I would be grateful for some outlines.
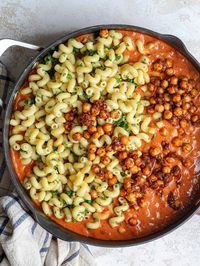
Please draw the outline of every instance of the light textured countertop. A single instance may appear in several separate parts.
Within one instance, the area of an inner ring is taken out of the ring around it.
[[[37,0],[33,1],[29,0],[2,0],[0,3],[0,38],[11,38],[25,41],[40,45],[44,45],[53,41],[58,37],[69,31],[92,25],[112,23],[120,23],[136,25],[146,27],[159,32],[174,34],[181,38],[194,56],[200,61],[200,0],[184,0],[180,1],[176,0],[125,0],[56,0]],[[194,215],[193,218],[178,229],[163,238],[147,244],[135,247],[115,249],[110,249],[95,247],[91,247],[99,266],[170,266],[195,266],[200,265],[200,217]],[[26,51],[19,48],[14,48],[5,53],[2,59],[7,65],[12,75],[15,77],[19,74],[26,62],[34,53],[27,50]]]

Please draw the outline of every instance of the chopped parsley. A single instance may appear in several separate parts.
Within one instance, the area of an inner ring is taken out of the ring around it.
[[[73,52],[79,52],[79,48],[73,47]]]
[[[45,57],[44,60],[45,65],[46,64],[50,61],[51,62],[56,62],[54,61],[58,60],[51,55],[49,55]]]
[[[53,151],[57,151],[58,147],[53,146]]]
[[[121,59],[121,55],[118,55],[115,57],[115,61],[117,61]]]
[[[67,190],[66,193],[69,197],[72,197],[73,195],[73,191],[71,190]]]
[[[68,72],[67,77],[70,81],[72,79],[72,75],[69,73]]]
[[[85,200],[86,203],[91,204],[92,202],[92,200]]]
[[[138,85],[138,84],[134,82],[134,79],[127,78],[127,81],[136,85],[135,86],[137,89]]]
[[[46,72],[49,74],[50,78],[54,78],[53,77],[55,73],[55,72],[54,68],[52,68]]]
[[[92,56],[98,52],[95,51],[90,49],[88,52],[88,55],[91,56]]]
[[[53,167],[54,169],[54,170],[58,171],[58,166],[57,165]]]
[[[121,171],[121,176],[124,177],[128,176],[128,173],[122,172]]]
[[[37,159],[38,164],[39,163],[43,163],[42,158],[40,155]]]
[[[59,192],[58,191],[54,191],[52,190],[51,192],[53,197],[58,197],[59,196]]]
[[[129,132],[129,126],[127,121],[126,120],[126,116],[122,116],[121,118],[114,123],[114,127],[121,127],[127,131]]]
[[[35,104],[35,98],[28,98],[30,99],[26,99],[24,102],[25,104],[30,105]]]

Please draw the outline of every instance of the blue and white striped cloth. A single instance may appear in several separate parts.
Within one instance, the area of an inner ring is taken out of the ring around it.
[[[91,266],[96,265],[93,257],[87,245],[74,242],[63,241],[55,238],[38,224],[34,220],[18,196],[15,192],[6,169],[6,165],[2,153],[2,136],[0,135],[0,183],[0,266],[7,266],[9,265],[14,266],[57,266],[61,265],[63,266],[67,265],[74,266]],[[0,63],[0,103],[6,103],[6,100],[9,96],[12,83],[8,76],[5,67]],[[2,117],[0,123],[0,128],[2,128]],[[2,134],[1,129],[0,134]]]

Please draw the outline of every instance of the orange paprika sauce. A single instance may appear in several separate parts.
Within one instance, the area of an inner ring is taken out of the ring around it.
[[[148,235],[160,230],[163,228],[179,219],[194,203],[199,197],[199,176],[200,162],[198,153],[200,149],[200,133],[199,129],[195,129],[191,134],[187,136],[188,141],[192,143],[193,149],[189,154],[181,154],[186,160],[188,157],[191,162],[191,167],[187,168],[183,167],[179,161],[175,161],[172,166],[177,164],[182,170],[181,185],[176,189],[176,193],[179,195],[179,199],[184,207],[179,210],[172,209],[167,203],[167,196],[170,191],[175,191],[175,184],[172,180],[168,186],[163,189],[163,196],[159,197],[154,190],[147,188],[145,200],[148,204],[144,207],[139,209],[136,213],[138,223],[134,226],[130,226],[127,222],[130,216],[130,210],[125,212],[125,221],[121,223],[120,227],[124,229],[123,232],[119,232],[119,227],[111,228],[107,220],[102,220],[100,228],[93,230],[86,229],[85,223],[92,220],[90,218],[81,222],[66,222],[62,219],[58,219],[53,216],[49,217],[61,226],[79,234],[95,238],[107,240],[122,240],[136,238]],[[200,90],[200,80],[199,73],[185,57],[171,46],[164,42],[148,35],[130,31],[119,30],[122,34],[130,36],[134,42],[138,39],[144,40],[145,46],[151,43],[155,44],[150,50],[150,54],[148,57],[153,61],[159,58],[172,60],[174,72],[177,77],[185,76],[195,81],[197,90]],[[11,150],[11,155],[16,173],[22,183],[26,175],[29,175],[34,164],[34,160],[27,166],[23,165],[18,151]],[[175,129],[170,123],[165,120],[165,128],[171,133],[164,137],[157,131],[155,138],[149,143],[142,144],[141,150],[145,152],[152,146],[160,147],[163,140],[170,141],[175,135]],[[133,51],[126,50],[125,53],[130,56],[129,62],[133,62],[138,61],[141,55],[136,49]],[[14,110],[19,109],[19,101],[23,99],[23,97],[30,97],[30,95],[24,96],[19,92],[14,103]],[[91,37],[90,33],[76,38],[80,41]],[[196,106],[200,107],[200,98],[195,99]],[[173,151],[177,151],[177,147],[169,147]],[[24,88],[27,84],[25,82]],[[198,109],[198,114],[200,113]]]

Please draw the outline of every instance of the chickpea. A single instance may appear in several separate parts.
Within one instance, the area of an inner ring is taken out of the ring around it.
[[[143,168],[142,172],[145,176],[149,176],[151,172],[151,171],[150,167],[146,166],[147,167]]]
[[[142,159],[139,157],[134,161],[136,166],[140,166],[142,163]]]
[[[163,80],[161,83],[161,87],[164,89],[166,89],[168,86],[168,81],[167,80]]]
[[[113,147],[112,149],[112,145],[107,145],[106,148],[106,152],[112,151]]]
[[[122,151],[124,152],[120,152],[119,155],[119,159],[120,161],[126,159],[128,155],[126,151]]]
[[[90,191],[91,198],[94,199],[98,197],[98,194],[96,190],[92,189]]]
[[[174,137],[172,140],[172,144],[177,147],[180,147],[182,145],[182,141],[177,137]]]
[[[165,103],[164,105],[164,109],[168,111],[169,111],[171,107],[169,103]]]
[[[103,125],[103,129],[105,133],[107,133],[112,132],[113,128],[113,125],[110,123],[106,123]]]
[[[150,104],[156,104],[156,101],[154,97],[153,97],[151,98],[150,98],[149,102],[150,100]]]
[[[162,172],[165,174],[169,174],[171,172],[171,168],[169,166],[165,166],[162,168]]]
[[[152,107],[148,107],[147,110],[147,111],[149,114],[153,114],[155,112],[153,108]]]
[[[121,144],[126,145],[128,143],[129,139],[129,137],[127,136],[122,136],[120,139]]]
[[[173,65],[172,60],[168,59],[166,61],[166,66],[167,68],[171,68]]]
[[[86,139],[89,139],[90,137],[90,135],[88,131],[84,131],[83,133],[83,137]]]
[[[101,157],[105,155],[106,153],[106,152],[105,148],[99,148],[97,151],[97,155],[99,155]]]
[[[94,143],[90,143],[87,148],[89,153],[95,153],[97,150],[97,148],[95,144]]]
[[[102,126],[98,126],[97,128],[97,132],[101,135],[100,136],[104,135],[104,132]]]
[[[156,176],[152,174],[151,176],[150,174],[149,180],[152,182],[154,182],[158,179],[157,176]]]
[[[164,118],[168,120],[172,118],[172,114],[173,115],[171,111],[165,110],[164,113]]]
[[[143,208],[147,206],[147,202],[145,200],[141,200],[139,204],[141,208]]]
[[[191,118],[192,122],[194,122],[194,123],[198,121],[199,120],[199,116],[197,115],[193,115]]]
[[[78,141],[80,141],[81,137],[82,137],[80,133],[78,132],[72,135],[73,140]]]
[[[108,185],[111,186],[112,186],[117,183],[117,178],[115,175],[113,178],[108,180]]]
[[[184,135],[185,132],[183,128],[179,128],[178,131],[179,136],[180,135]]]
[[[131,178],[125,178],[124,180],[124,184],[123,185],[126,190],[130,189],[131,188],[131,184],[132,180]]]
[[[119,118],[120,114],[118,111],[112,111],[111,116],[114,120],[115,119]]]
[[[140,170],[140,168],[139,167],[135,165],[136,166],[134,166],[130,168],[130,172],[133,174],[137,174]]]
[[[101,111],[100,112],[99,117],[103,119],[105,119],[109,117],[109,113],[103,110]]]
[[[170,78],[170,84],[175,85],[179,84],[178,83],[178,78],[174,76]]]
[[[122,189],[120,191],[120,196],[125,197],[127,193],[126,194],[126,190]]]
[[[162,113],[164,110],[164,106],[161,104],[156,104],[155,107],[155,111],[160,112],[158,113]]]
[[[174,95],[172,99],[174,103],[175,101],[176,103],[181,101],[181,97],[180,94],[175,94],[177,95]]]
[[[113,175],[111,171],[107,170],[105,173],[105,178],[108,179],[112,179],[113,177]]]
[[[153,69],[156,71],[161,72],[163,69],[163,65],[161,63],[157,62],[153,64]]]
[[[104,38],[107,38],[108,36],[108,30],[107,29],[104,29],[100,30],[100,31],[99,35]]]
[[[67,121],[73,121],[74,119],[74,115],[71,113],[69,112],[65,114],[65,117]]]
[[[174,75],[174,71],[173,68],[168,68],[166,69],[166,73],[169,77],[170,76]]]
[[[157,180],[156,182],[158,186],[162,186],[163,188],[164,184],[164,181],[162,180]]]
[[[91,112],[92,115],[94,116],[98,116],[100,112],[100,110],[95,107],[92,107]]]
[[[182,160],[184,161],[182,162],[185,167],[188,168],[190,167],[192,163],[191,162],[189,159],[184,159],[186,160]]]
[[[183,103],[182,107],[184,110],[188,110],[190,108],[190,104],[188,103]]]
[[[91,169],[94,173],[98,173],[101,169],[99,165],[95,164],[93,164]]]
[[[188,88],[188,82],[186,80],[182,80],[180,83],[180,87],[185,90]]]
[[[169,94],[175,94],[177,91],[177,87],[173,85],[172,84],[169,88],[168,86],[168,90]]]
[[[88,153],[88,160],[91,161],[95,160],[96,156],[94,153]]]
[[[160,129],[160,134],[163,136],[167,136],[168,132],[166,128],[165,129],[164,127]]]
[[[198,90],[196,89],[192,89],[191,91],[191,95],[192,97],[196,97],[198,94]]]
[[[158,147],[152,148],[154,147],[150,148],[150,151],[149,152],[152,157],[153,155],[153,157],[158,155],[159,153],[160,155],[160,149]]]
[[[189,112],[192,114],[196,112],[197,110],[196,106],[192,106],[191,108],[190,106]]]
[[[121,225],[118,229],[118,231],[121,235],[122,234],[126,232],[126,229],[123,227]]]
[[[127,199],[128,201],[134,203],[132,202],[136,202],[136,197],[134,193],[131,193],[127,195]]]
[[[137,225],[137,220],[134,218],[130,218],[128,222],[131,226],[133,226]]]
[[[180,122],[181,129],[182,128],[186,128],[188,124],[186,119],[182,119]]]
[[[182,108],[178,107],[174,109],[174,114],[177,116],[181,116],[183,112],[182,113]]]
[[[192,149],[192,145],[188,143],[184,143],[182,147],[182,150],[187,153],[189,153]]]
[[[151,83],[149,83],[148,86],[148,91],[153,92],[155,90],[155,86]]]
[[[86,103],[83,103],[82,109],[84,113],[85,113],[89,112],[91,108],[91,104],[84,102]]]
[[[92,137],[95,139],[97,139],[101,136],[99,132],[96,132],[92,134]]]
[[[164,101],[166,102],[170,102],[171,100],[170,95],[167,93],[165,93],[164,96]]]
[[[189,95],[185,95],[183,99],[184,102],[186,103],[190,103],[192,99],[191,98]]]
[[[131,158],[127,158],[125,161],[125,166],[129,168],[133,167],[134,165],[134,160]]]
[[[164,93],[164,89],[161,87],[160,86],[157,90],[157,91],[159,94],[163,94]]]
[[[88,127],[88,131],[91,135],[92,134],[97,131],[97,128],[95,126],[91,125]]]
[[[104,165],[108,165],[110,163],[111,159],[107,156],[103,156],[101,157],[101,161]]]

